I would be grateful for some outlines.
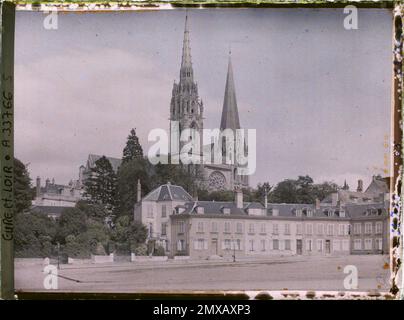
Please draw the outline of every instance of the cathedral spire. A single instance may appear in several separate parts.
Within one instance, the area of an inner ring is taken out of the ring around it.
[[[192,82],[193,76],[193,72],[191,56],[190,40],[190,36],[188,20],[188,12],[185,19],[184,35],[183,42],[182,56],[181,65],[181,70],[180,79],[190,79]]]
[[[231,51],[229,51],[229,56],[227,76],[226,83],[224,99],[222,113],[220,129],[222,130],[227,129],[231,129],[233,130],[240,129],[240,125],[237,105],[233,73],[231,57]]]

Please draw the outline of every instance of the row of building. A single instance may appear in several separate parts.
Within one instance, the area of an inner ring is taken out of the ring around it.
[[[313,255],[380,254],[389,252],[389,188],[386,179],[375,176],[366,191],[339,190],[324,199],[313,204],[283,204],[251,202],[244,202],[241,189],[236,189],[234,201],[229,202],[215,201],[197,201],[181,187],[168,183],[157,188],[148,194],[136,204],[133,217],[148,227],[148,241],[152,241],[164,247],[169,256],[183,255],[201,259],[218,256]]]

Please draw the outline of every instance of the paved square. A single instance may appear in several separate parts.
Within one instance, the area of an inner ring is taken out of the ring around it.
[[[376,255],[350,255],[338,257],[308,257],[298,256],[248,260],[235,262],[227,261],[176,261],[141,263],[120,262],[122,263],[61,265],[58,280],[58,287],[60,291],[84,292],[146,292],[226,290],[337,290],[346,291],[343,284],[345,276],[344,267],[348,265],[355,265],[358,270],[358,291],[381,290],[389,290],[389,279],[388,256]],[[25,259],[22,261],[16,260],[15,267],[15,276],[16,290],[33,291],[45,291],[43,284],[45,275],[43,271],[44,265],[39,261],[31,261]]]

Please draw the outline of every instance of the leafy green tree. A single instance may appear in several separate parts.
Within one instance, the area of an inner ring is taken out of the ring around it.
[[[205,201],[234,201],[235,196],[233,191],[212,191],[210,192],[206,190],[202,189],[198,191],[198,200]]]
[[[113,229],[111,233],[111,240],[115,243],[117,251],[123,253],[129,253],[134,251],[136,247],[140,245],[145,243],[147,236],[147,230],[145,226],[140,222],[133,219],[133,216],[126,215],[117,218]]]
[[[129,215],[133,214],[133,210],[134,206],[137,201],[137,182],[140,180],[142,190],[142,194],[147,194],[151,189],[151,179],[153,169],[150,163],[145,159],[135,159],[123,163],[118,170],[116,195],[117,195],[115,214],[116,216]]]
[[[116,176],[114,172],[111,164],[108,159],[104,156],[103,156],[95,162],[95,166],[91,170],[91,174],[85,183],[85,194],[89,199],[91,203],[103,204],[108,210],[112,210],[114,208],[115,202]]]
[[[314,183],[313,179],[307,175],[305,176],[299,176],[297,180],[296,179],[297,198],[299,203],[315,203]]]
[[[14,197],[15,205],[15,213],[19,213],[25,211],[30,208],[34,195],[30,185],[31,181],[28,171],[26,167],[21,161],[14,157],[14,191],[15,199]]]
[[[105,254],[105,248],[107,248],[110,238],[110,231],[105,223],[105,218],[108,213],[106,209],[102,205],[96,204],[90,204],[83,201],[79,201],[74,208],[69,208],[63,211],[58,221],[57,233],[56,236],[57,241],[61,243],[63,247],[63,253],[74,258],[88,258],[92,254]]]
[[[53,239],[54,240],[56,233],[56,224],[54,220],[41,213],[23,213],[16,215],[15,220],[14,241],[15,257],[47,257],[51,256],[54,245]]]
[[[102,205],[98,204],[92,204],[86,201],[82,200],[81,200],[76,203],[75,208],[80,211],[89,219],[102,223],[104,223],[106,218],[110,215],[110,214],[106,208]]]
[[[196,195],[198,189],[202,189],[198,182],[203,180],[202,172],[200,166],[187,166],[175,164],[160,164],[155,165],[155,174],[152,178],[152,184],[154,188],[162,184],[169,182],[176,185],[182,186],[186,190],[192,195]]]
[[[337,192],[337,191],[339,188],[339,187],[336,183],[327,181],[324,182],[319,184],[315,184],[313,190],[315,197],[321,201],[329,195],[329,194]]]
[[[62,249],[63,253],[69,257],[74,258],[89,258],[91,253],[90,245],[88,240],[87,239],[87,235],[84,233],[76,236],[74,235],[70,235],[66,237],[65,242]]]
[[[143,150],[138,138],[136,134],[136,130],[135,129],[131,129],[130,133],[127,139],[126,146],[124,147],[122,160],[124,164],[125,163],[132,160],[139,159],[143,159]]]
[[[275,203],[315,203],[315,199],[323,200],[325,197],[334,192],[337,191],[338,187],[335,183],[329,182],[324,182],[319,184],[315,184],[312,178],[306,175],[307,176],[299,176],[298,179],[287,179],[277,184],[275,188],[271,191],[269,197],[269,201]]]
[[[270,194],[269,199],[270,202],[277,203],[298,203],[297,192],[297,188],[295,180],[289,179],[287,179],[277,184],[276,186]]]
[[[65,244],[67,236],[72,236],[76,237],[83,233],[87,231],[87,217],[85,213],[81,210],[75,207],[71,208],[64,209],[58,220],[56,240],[62,244]]]

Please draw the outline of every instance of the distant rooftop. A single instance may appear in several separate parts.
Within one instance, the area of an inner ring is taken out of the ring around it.
[[[162,185],[152,191],[146,195],[143,199],[143,201],[176,201],[174,200],[181,201],[192,201],[193,199],[191,195],[187,192],[185,190],[182,186],[172,185],[169,183]]]

